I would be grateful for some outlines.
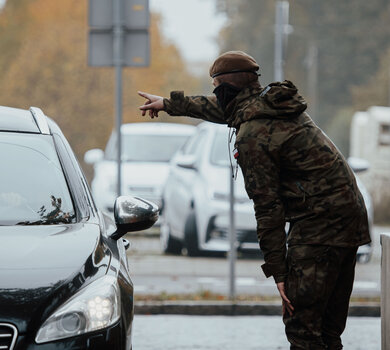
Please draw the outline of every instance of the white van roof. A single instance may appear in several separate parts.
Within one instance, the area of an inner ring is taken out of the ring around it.
[[[164,134],[173,135],[177,134],[182,135],[189,135],[193,134],[195,130],[195,126],[184,124],[173,123],[153,122],[146,122],[142,123],[134,123],[124,124],[121,126],[121,130],[122,134],[146,134],[150,135],[157,134]]]

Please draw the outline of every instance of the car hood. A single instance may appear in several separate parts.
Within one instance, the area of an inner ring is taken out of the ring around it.
[[[12,226],[0,226],[0,322],[4,321],[14,323],[18,328],[19,332],[23,333],[35,325],[39,325],[58,307],[71,295],[75,293],[82,286],[98,276],[106,273],[109,263],[110,255],[102,242],[98,224],[79,224],[70,225]]]

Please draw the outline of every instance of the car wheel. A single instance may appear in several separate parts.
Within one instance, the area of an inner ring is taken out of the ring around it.
[[[366,253],[364,254],[358,254],[357,257],[357,262],[363,264],[364,264],[368,263],[370,259],[370,255]]]
[[[199,248],[198,241],[198,233],[197,229],[195,213],[191,213],[187,219],[185,224],[184,235],[184,241],[187,252],[187,255],[192,257],[199,256],[201,252]]]
[[[169,254],[173,254],[177,255],[181,254],[182,248],[182,243],[178,240],[172,237],[170,231],[169,225],[167,223],[163,223],[161,227],[160,232],[160,243],[161,249],[164,253]]]

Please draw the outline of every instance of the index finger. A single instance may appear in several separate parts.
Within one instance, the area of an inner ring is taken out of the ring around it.
[[[283,300],[287,303],[289,307],[291,307],[292,310],[294,310],[294,308],[290,301],[285,294],[284,291],[280,291],[282,292],[280,293]]]
[[[280,290],[280,294],[282,298],[282,299],[291,304],[290,300],[288,299],[284,291],[285,290]]]
[[[149,96],[150,98],[150,94],[140,91],[138,91],[138,93],[140,96],[145,98],[150,99]]]

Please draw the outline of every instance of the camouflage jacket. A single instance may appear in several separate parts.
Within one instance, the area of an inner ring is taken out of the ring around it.
[[[284,280],[287,274],[285,222],[291,223],[286,241],[289,245],[306,244],[315,244],[343,247],[354,247],[370,242],[367,214],[363,198],[357,186],[354,175],[343,156],[331,141],[311,119],[306,112],[306,103],[289,80],[282,83],[273,83],[264,88],[259,86],[244,88],[227,107],[225,113],[219,108],[215,97],[197,96],[184,96],[183,92],[171,92],[171,99],[164,99],[165,110],[171,115],[185,115],[214,122],[227,124],[236,129],[237,133],[235,146],[238,151],[238,162],[243,173],[247,193],[254,203],[260,247],[263,252],[265,263],[262,268],[267,277],[272,275],[277,283]]]

